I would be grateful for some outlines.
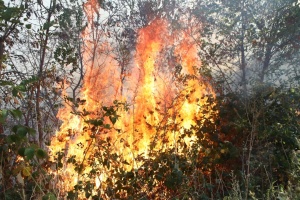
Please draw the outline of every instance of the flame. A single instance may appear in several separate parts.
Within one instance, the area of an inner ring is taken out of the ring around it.
[[[201,66],[196,45],[194,40],[195,34],[190,30],[181,30],[170,32],[168,21],[161,19],[156,19],[148,26],[138,30],[138,42],[133,63],[130,67],[131,72],[124,83],[120,80],[122,76],[120,67],[114,58],[113,48],[103,32],[103,35],[94,23],[94,19],[99,16],[99,7],[96,0],[90,0],[84,6],[88,21],[88,25],[81,35],[84,41],[83,58],[85,73],[80,99],[72,101],[78,104],[76,108],[72,103],[65,103],[64,107],[60,109],[57,117],[63,122],[60,129],[52,139],[49,149],[52,156],[52,161],[62,163],[63,167],[55,172],[58,184],[62,194],[72,189],[79,181],[79,174],[89,173],[92,169],[91,164],[95,152],[102,148],[100,144],[102,140],[111,141],[113,152],[122,157],[131,165],[124,167],[128,170],[139,167],[140,163],[135,158],[142,153],[147,157],[151,148],[158,150],[164,150],[175,147],[178,139],[185,129],[189,129],[199,121],[203,120],[202,106],[206,102],[208,93],[214,95],[212,88],[203,81],[197,69]],[[127,101],[129,109],[121,109],[115,110],[119,116],[115,124],[102,114],[101,107],[111,108],[114,100]],[[109,169],[103,166],[101,171],[93,179],[96,188],[101,187],[101,183],[109,176]],[[93,129],[87,121],[102,118],[104,124],[110,124],[110,129],[97,128]],[[197,139],[195,135],[185,138],[186,143],[190,144]],[[64,156],[59,157],[59,152],[63,152]],[[77,170],[73,169],[76,162]],[[64,91],[66,97],[69,91]]]

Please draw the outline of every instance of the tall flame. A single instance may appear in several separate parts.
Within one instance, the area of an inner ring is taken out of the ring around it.
[[[213,94],[212,88],[204,83],[197,69],[202,65],[197,54],[197,47],[192,37],[194,33],[188,30],[169,31],[169,23],[162,19],[156,19],[148,26],[138,31],[138,42],[130,76],[128,74],[126,84],[120,80],[121,74],[120,67],[114,58],[113,49],[103,33],[102,36],[93,21],[99,14],[99,7],[96,0],[90,0],[85,5],[85,10],[89,24],[81,35],[84,40],[83,59],[85,71],[84,81],[81,91],[81,96],[78,107],[66,103],[64,107],[59,110],[58,117],[63,123],[51,142],[50,150],[52,157],[63,164],[63,168],[57,171],[58,186],[63,192],[71,190],[77,183],[79,179],[78,173],[88,173],[91,169],[87,160],[92,160],[95,152],[99,148],[101,141],[109,139],[114,147],[113,151],[124,158],[130,164],[127,169],[137,168],[140,163],[136,162],[135,157],[143,153],[146,157],[151,149],[164,150],[177,146],[176,141],[183,131],[190,128],[203,118],[201,111],[207,94]],[[113,123],[101,115],[102,106],[109,108],[113,105],[114,100],[126,100],[129,106],[129,110],[121,109],[115,110],[119,116],[117,121]],[[103,124],[110,124],[111,129],[93,129],[88,121],[99,118],[103,119]],[[94,181],[97,187],[109,172],[104,166],[102,171]],[[197,136],[191,136],[185,139],[189,145]],[[74,163],[77,163],[77,169],[74,171]],[[61,152],[65,155],[60,157]],[[73,114],[77,112],[82,115]]]

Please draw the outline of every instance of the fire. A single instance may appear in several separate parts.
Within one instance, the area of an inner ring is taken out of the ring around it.
[[[90,179],[98,189],[109,174],[109,167],[105,166],[99,167],[100,171],[92,178],[79,175],[90,173],[93,165],[101,165],[100,161],[96,159],[94,154],[103,150],[102,143],[108,141],[111,146],[109,153],[118,155],[130,165],[123,167],[128,170],[139,167],[140,163],[135,158],[142,153],[147,157],[150,150],[164,150],[175,147],[178,139],[184,129],[188,129],[195,125],[197,121],[201,121],[204,115],[201,111],[201,107],[207,99],[204,95],[213,94],[212,88],[204,83],[196,68],[202,66],[197,54],[197,47],[192,37],[194,33],[188,30],[169,31],[168,22],[162,19],[156,19],[150,25],[139,30],[134,62],[131,68],[131,74],[127,76],[125,83],[120,80],[120,67],[114,58],[113,49],[104,34],[100,35],[92,20],[99,14],[99,7],[95,0],[90,0],[85,5],[85,10],[89,24],[81,35],[84,40],[83,63],[86,70],[78,106],[74,107],[71,103],[65,105],[58,113],[58,117],[63,123],[51,142],[50,151],[54,162],[60,162],[63,166],[55,172],[62,193],[73,189],[80,179]],[[196,135],[184,139],[188,145],[196,139]],[[114,105],[123,105],[124,99],[129,105],[128,109],[121,107],[114,107]],[[106,116],[107,112],[114,116]],[[99,126],[95,125],[96,121]]]

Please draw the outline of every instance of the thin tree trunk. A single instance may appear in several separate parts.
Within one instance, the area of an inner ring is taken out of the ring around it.
[[[3,37],[0,37],[0,73],[1,75],[1,71],[3,68],[2,64],[3,62],[4,49],[5,45],[4,47],[4,41]],[[2,134],[4,132],[3,125],[0,121],[0,134]]]
[[[5,47],[4,42],[4,38],[2,37],[0,37],[0,73],[3,68],[3,64],[1,63],[3,63],[4,49]]]
[[[242,5],[241,13],[242,21],[242,30],[241,47],[241,65],[240,67],[242,71],[241,83],[243,88],[243,93],[246,94],[247,94],[246,79],[246,65],[245,44],[244,42],[245,38],[246,24],[245,20],[246,16],[245,15],[245,11],[244,6],[245,8],[244,2],[243,0]]]
[[[241,81],[243,89],[243,93],[245,94],[247,93],[246,80],[246,63],[245,52],[244,41],[242,38],[241,53],[241,64],[242,76]],[[243,36],[242,36],[243,38],[245,37]]]
[[[272,56],[271,52],[272,48],[270,44],[267,44],[265,55],[265,60],[264,58],[263,66],[260,76],[260,82],[263,83],[264,81],[265,75],[267,70],[268,70],[270,63],[270,61]]]
[[[38,137],[38,141],[40,146],[43,147],[43,139],[44,135],[43,130],[43,124],[40,106],[41,89],[41,85],[43,81],[43,71],[45,60],[46,50],[48,42],[49,35],[50,29],[51,16],[54,11],[56,3],[56,0],[51,1],[51,2],[46,23],[47,23],[47,28],[45,34],[45,39],[42,45],[41,46],[42,49],[40,50],[42,51],[40,61],[38,76],[39,78],[37,85],[36,100],[36,105],[37,121]]]

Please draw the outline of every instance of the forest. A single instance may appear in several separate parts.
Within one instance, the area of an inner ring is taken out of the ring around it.
[[[285,200],[300,199],[300,2],[296,0],[0,0],[0,200],[82,200],[86,199],[97,200],[123,199],[142,200]]]

